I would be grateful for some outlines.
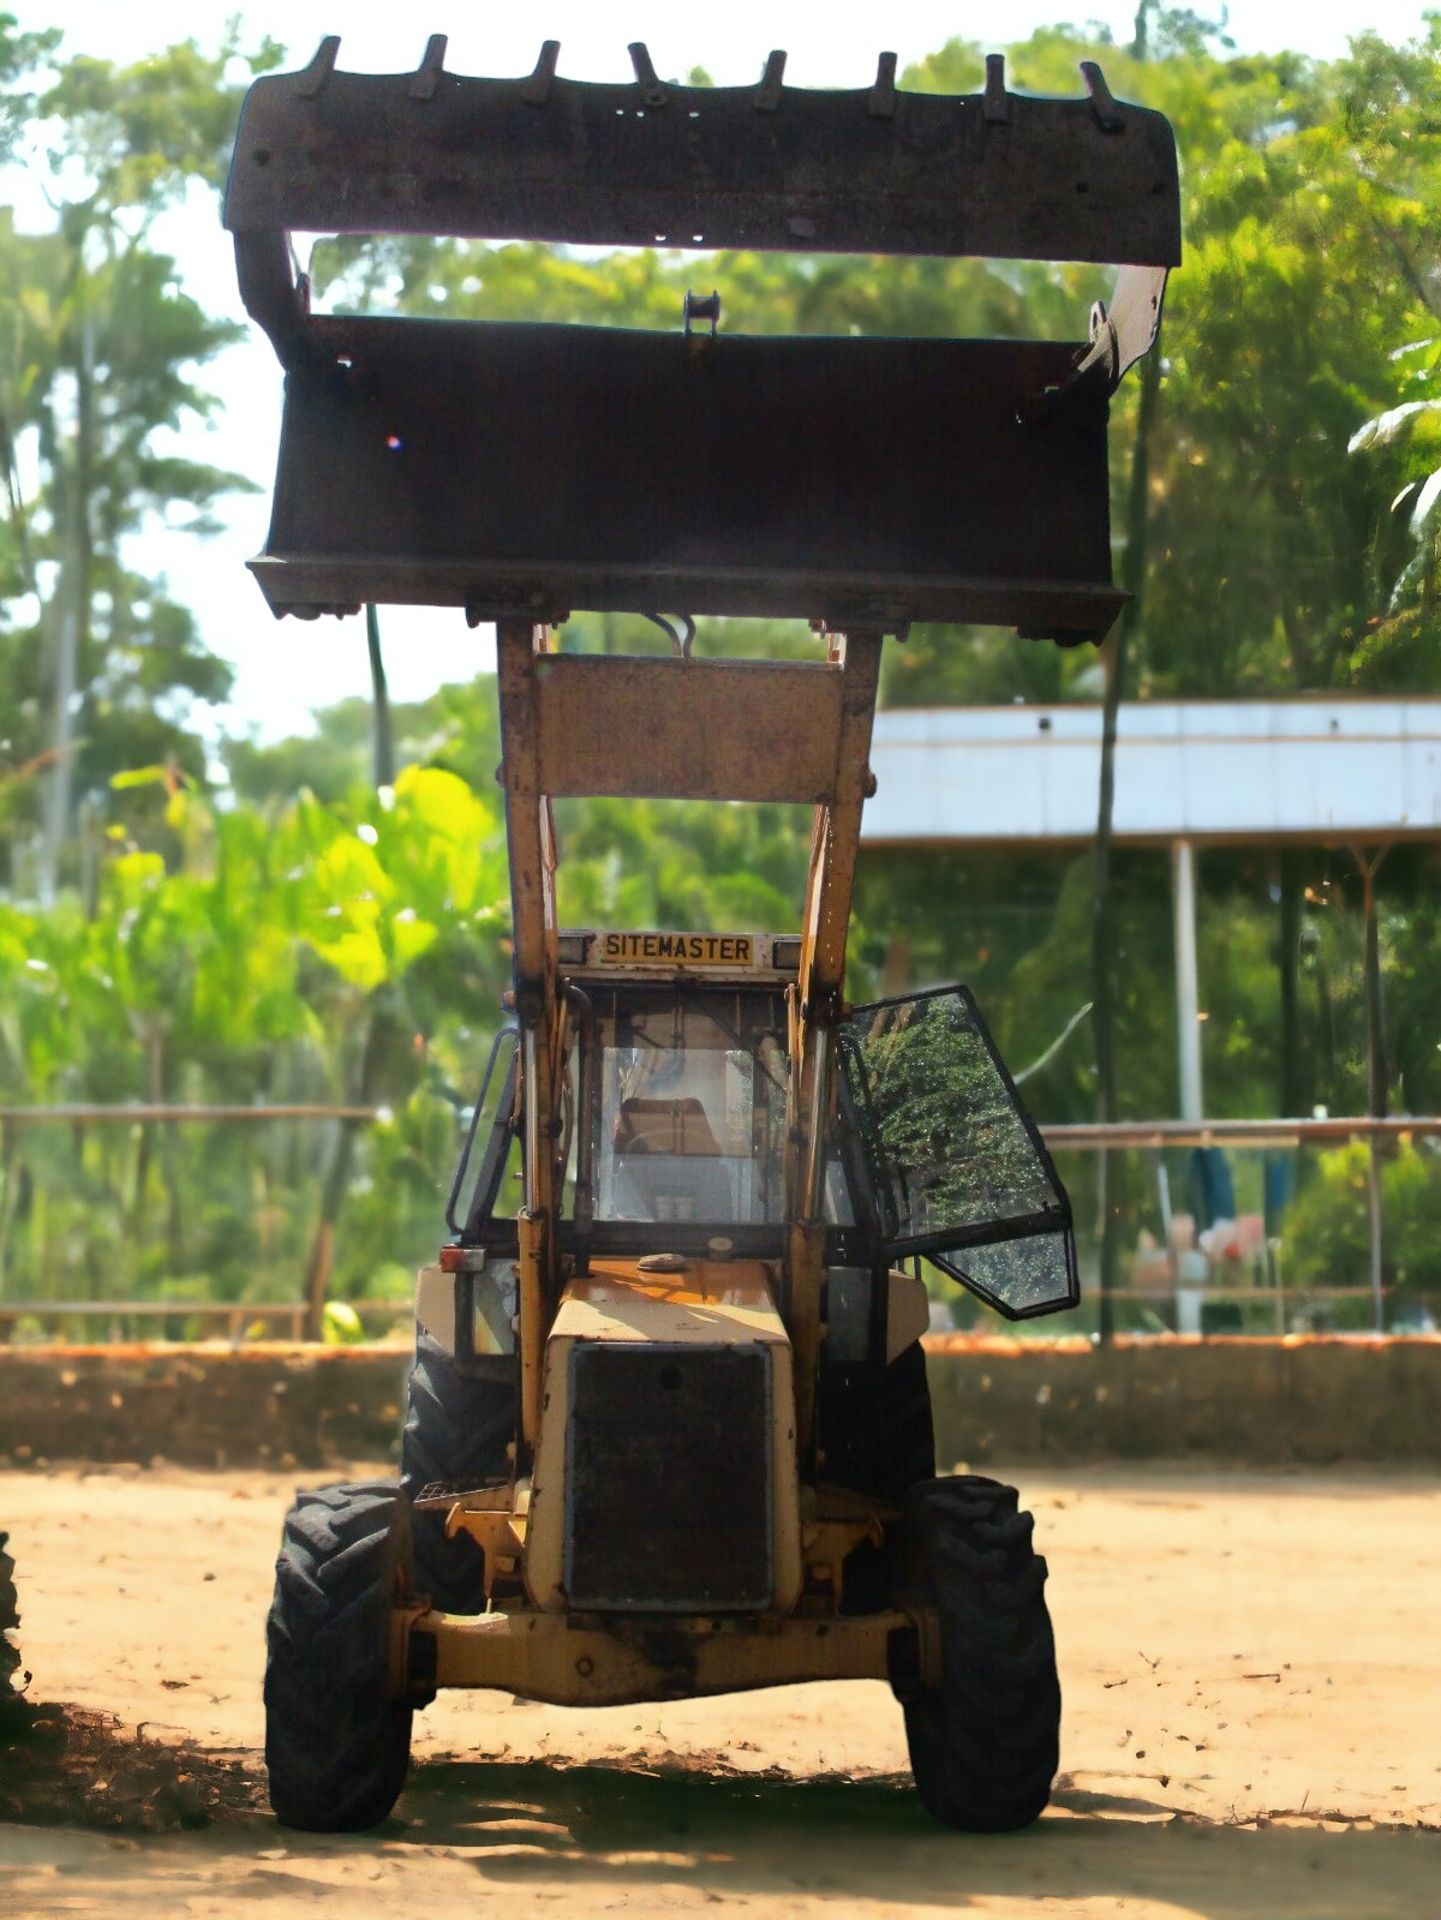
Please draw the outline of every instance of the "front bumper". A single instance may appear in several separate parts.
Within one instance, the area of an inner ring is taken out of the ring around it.
[[[601,1706],[694,1697],[820,1680],[890,1679],[898,1665],[911,1671],[930,1638],[922,1615],[898,1607],[867,1615],[753,1620],[703,1620],[650,1616],[620,1620],[517,1609],[470,1618],[446,1615],[419,1604],[397,1607],[392,1614],[392,1673],[396,1695],[423,1704],[440,1688],[494,1688],[525,1699],[564,1706]]]

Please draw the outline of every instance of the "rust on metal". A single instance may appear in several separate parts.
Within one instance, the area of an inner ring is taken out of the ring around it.
[[[826,1019],[843,986],[846,937],[850,914],[880,666],[881,633],[851,630],[839,641],[844,676],[841,722],[830,798],[820,825],[821,857],[815,864],[803,928],[804,939],[800,976],[800,998],[807,1018]]]
[[[825,663],[738,661],[606,656],[558,655],[537,663],[538,756],[542,789],[555,796],[617,796],[818,803],[832,794],[842,716],[842,672]]]
[[[225,223],[231,231],[409,232],[596,245],[653,245],[658,232],[679,246],[1074,260],[1175,266],[1180,254],[1176,146],[1164,115],[1112,99],[1098,70],[1086,73],[1087,98],[1010,97],[1005,147],[988,138],[987,95],[926,95],[895,88],[893,56],[883,56],[874,82],[848,91],[784,87],[783,58],[772,52],[760,82],[736,87],[665,86],[641,43],[632,49],[635,82],[585,83],[557,76],[550,42],[535,73],[509,80],[455,76],[424,101],[411,94],[411,77],[335,71],[336,40],[328,40],[304,74],[263,75],[246,94],[226,200]],[[774,137],[756,144],[755,109],[775,114]],[[517,112],[540,102],[547,108],[519,133]]]
[[[499,626],[497,651],[502,751],[501,773],[506,805],[507,839],[510,861],[517,1010],[525,1026],[531,1027],[551,1008],[555,957],[554,848],[549,844],[546,791],[540,764],[540,735],[536,688],[538,662],[546,656],[547,636],[544,628],[513,620]]]
[[[548,1317],[546,1310],[546,1260],[554,1238],[543,1215],[523,1208],[517,1218],[519,1302],[521,1439],[528,1452],[534,1449],[539,1439],[542,1408],[541,1394],[544,1348]]]

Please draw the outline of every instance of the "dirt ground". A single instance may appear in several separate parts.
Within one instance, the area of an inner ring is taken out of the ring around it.
[[[909,1792],[900,1712],[880,1684],[814,1686],[679,1705],[573,1713],[486,1696],[444,1696],[418,1720],[417,1763],[394,1819],[373,1835],[307,1838],[279,1830],[262,1807],[261,1628],[288,1479],[265,1474],[126,1470],[0,1474],[0,1512],[19,1562],[24,1655],[36,1701],[67,1703],[69,1804],[52,1793],[55,1754],[35,1741],[0,1765],[27,1821],[0,1825],[0,1911],[8,1915],[219,1915],[346,1910],[356,1915],[652,1916],[733,1907],[751,1920],[943,1913],[1225,1920],[1419,1920],[1441,1908],[1441,1482],[1419,1476],[1231,1474],[1133,1467],[1021,1475],[1048,1560],[1066,1700],[1061,1781],[1053,1810],[1026,1835],[967,1838],[935,1829]],[[135,1807],[173,1831],[133,1831]]]

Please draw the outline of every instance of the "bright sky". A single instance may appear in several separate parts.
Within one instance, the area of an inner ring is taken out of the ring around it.
[[[771,47],[788,49],[787,84],[857,86],[870,81],[880,49],[894,50],[903,66],[958,36],[997,46],[1025,37],[1034,25],[1067,18],[1105,22],[1119,42],[1130,35],[1135,0],[900,0],[882,8],[823,0],[725,0],[721,5],[681,6],[674,0],[552,0],[507,9],[466,3],[451,20],[438,0],[402,24],[390,0],[287,0],[284,5],[241,4],[239,0],[64,0],[48,7],[8,0],[24,26],[61,25],[67,50],[130,62],[186,36],[215,45],[229,16],[239,11],[247,36],[276,36],[302,65],[326,32],[341,32],[340,66],[353,70],[400,71],[416,63],[431,30],[450,33],[447,66],[460,73],[503,75],[530,71],[543,37],[561,40],[560,72],[590,79],[629,79],[628,42],[643,38],[663,75],[702,65],[721,85],[754,79]],[[135,565],[168,575],[174,592],[197,610],[206,641],[238,669],[233,704],[215,716],[217,725],[270,738],[307,730],[312,707],[369,688],[363,624],[358,620],[275,623],[243,564],[263,543],[279,421],[281,375],[267,343],[256,339],[223,355],[206,377],[225,403],[224,417],[186,437],[195,456],[244,473],[268,490],[229,504],[224,533],[206,542],[161,530],[136,547]],[[1397,41],[1421,32],[1424,0],[1231,0],[1229,33],[1243,51],[1294,47],[1324,59],[1342,53],[1350,36],[1370,26]],[[458,611],[385,609],[381,617],[393,697],[412,700],[493,662],[493,640],[485,628],[471,634]],[[186,287],[207,309],[241,318],[230,249],[211,200],[197,202],[161,223],[155,238],[182,262]],[[21,222],[42,224],[45,211],[20,182],[10,182]]]

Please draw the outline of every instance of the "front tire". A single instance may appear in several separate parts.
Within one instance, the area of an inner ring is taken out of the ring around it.
[[[267,1631],[268,1655],[264,1687],[270,1804],[282,1825],[309,1831],[354,1831],[374,1826],[388,1816],[404,1783],[409,1763],[412,1705],[391,1696],[389,1654],[391,1608],[410,1586],[409,1507],[393,1485],[369,1481],[300,1494],[284,1525]]]
[[[1059,1762],[1060,1692],[1053,1633],[1044,1593],[1047,1564],[1033,1549],[1033,1516],[1018,1509],[1016,1490],[975,1475],[918,1483],[907,1497],[903,1524],[910,1585],[918,1601],[934,1610],[939,1632],[939,1685],[896,1682],[903,1704],[913,1775],[924,1806],[941,1824],[971,1832],[1007,1832],[1031,1824],[1046,1807]]]

